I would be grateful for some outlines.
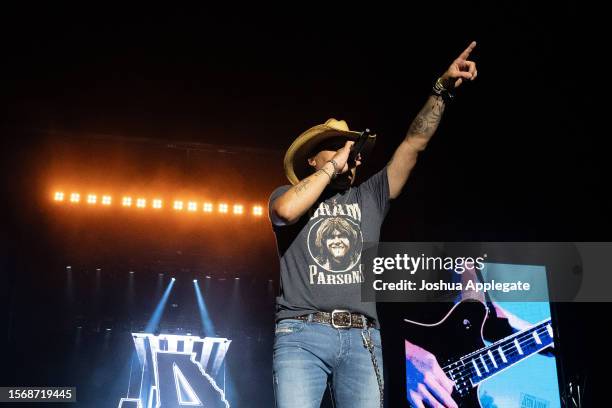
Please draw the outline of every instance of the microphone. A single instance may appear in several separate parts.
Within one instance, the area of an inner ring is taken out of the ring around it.
[[[363,162],[365,156],[370,152],[373,147],[376,140],[376,134],[373,134],[369,129],[365,129],[365,131],[361,132],[360,136],[357,141],[353,145],[349,153],[348,162],[350,166],[355,166],[357,157],[361,154],[361,161]]]

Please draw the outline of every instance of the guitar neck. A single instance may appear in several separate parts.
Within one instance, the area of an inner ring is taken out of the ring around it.
[[[531,327],[500,340],[486,347],[464,356],[450,365],[446,366],[444,370],[451,379],[456,382],[459,393],[468,391],[483,381],[491,377],[553,344],[553,332],[550,318]]]

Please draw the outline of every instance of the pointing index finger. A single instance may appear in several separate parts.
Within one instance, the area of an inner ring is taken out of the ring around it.
[[[472,41],[468,47],[463,51],[459,57],[459,59],[461,59],[466,60],[469,56],[470,54],[476,46],[476,41]]]

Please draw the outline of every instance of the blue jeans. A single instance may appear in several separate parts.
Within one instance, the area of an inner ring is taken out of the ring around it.
[[[382,381],[383,370],[380,331],[374,328],[366,329],[353,328],[347,329],[336,329],[329,325],[293,319],[283,319],[276,324],[273,354],[273,383],[277,408],[319,408],[329,379],[336,408],[378,408],[380,403],[378,385],[370,353],[363,343],[361,331],[369,329]]]

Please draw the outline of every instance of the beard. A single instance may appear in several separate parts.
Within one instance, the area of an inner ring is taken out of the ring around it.
[[[338,174],[336,178],[332,180],[331,184],[330,182],[330,187],[334,189],[335,190],[345,190],[349,188],[352,184],[352,175],[350,171],[350,170],[342,174]]]

